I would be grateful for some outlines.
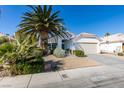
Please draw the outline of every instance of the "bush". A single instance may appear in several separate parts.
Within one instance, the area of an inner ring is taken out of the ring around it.
[[[18,62],[10,65],[10,69],[9,70],[11,75],[17,75],[26,74],[30,74],[42,72],[44,67],[43,62],[44,62],[42,58],[36,58],[38,59],[34,58],[36,59],[32,61],[31,60],[26,62],[19,62],[22,61],[22,60],[19,61],[18,59]]]
[[[4,53],[12,51],[13,47],[13,45],[7,42],[8,43],[4,43],[0,45],[0,55],[3,55]]]
[[[31,53],[32,51],[32,55],[37,56],[43,56],[43,50],[39,48],[36,48],[32,49]]]
[[[71,50],[70,49],[66,49],[66,54],[70,54],[71,52]]]
[[[66,56],[65,50],[64,50],[60,48],[56,48],[53,53],[53,55],[57,57],[62,58]]]
[[[11,75],[16,75],[27,74],[38,73],[43,71],[44,66],[43,63],[44,65],[44,60],[42,58],[42,50],[38,48],[34,47],[32,48],[28,48],[24,47],[23,49],[25,50],[21,51],[21,50],[18,52],[13,52],[15,51],[10,52],[6,52],[3,56],[3,58],[1,58],[2,62],[6,64],[6,63],[10,65],[10,68],[7,68]]]
[[[118,53],[118,56],[124,56],[124,54],[122,53]]]
[[[74,50],[74,54],[79,57],[85,57],[86,56],[84,52],[85,51],[78,50]]]
[[[26,40],[30,40],[28,38],[26,39],[21,43],[20,43],[16,41],[12,41],[11,43],[7,42],[3,43],[2,44],[0,47],[0,55],[1,53],[0,59],[0,63],[2,63],[4,67],[5,70],[9,71],[11,75],[29,74],[42,72],[44,67],[44,60],[42,58],[43,53],[42,49],[38,48],[37,49],[37,44],[35,43],[32,44]]]

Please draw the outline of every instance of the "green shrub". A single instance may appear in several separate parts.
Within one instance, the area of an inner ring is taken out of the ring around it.
[[[13,49],[13,45],[7,42],[0,45],[0,56],[4,55],[6,52],[11,52]]]
[[[13,75],[17,75],[26,74],[30,74],[31,72],[31,66],[26,63],[19,63],[17,64],[13,64],[11,65],[9,71],[10,69],[10,74]]]
[[[78,50],[74,50],[74,54],[79,57],[85,57],[86,56],[84,52],[85,51]]]
[[[29,74],[37,73],[42,72],[44,67],[43,62],[43,60],[39,60],[39,61],[32,63],[34,62],[31,63],[27,62],[29,63],[25,62],[19,62],[15,64],[10,65],[10,69],[9,70],[11,75],[16,75]]]
[[[62,58],[66,56],[65,50],[64,50],[60,48],[56,48],[53,53],[53,55],[57,57]]]
[[[3,61],[0,60],[0,65],[3,64]]]
[[[24,64],[24,67],[22,67],[22,74],[32,74],[32,66],[28,64]],[[20,69],[19,68],[19,70],[20,70]]]
[[[0,45],[0,54],[1,54],[0,58],[0,62],[3,63],[5,69],[7,69],[10,73],[12,75],[29,74],[42,72],[44,67],[44,60],[42,58],[43,53],[42,49],[38,48],[37,49],[37,44],[35,43],[31,44],[30,42],[26,41],[30,39],[26,39],[21,43],[17,42],[16,40],[11,42],[12,43],[6,42],[1,44],[3,45]],[[10,68],[6,68],[7,64],[9,67]]]
[[[71,52],[71,50],[70,49],[66,49],[66,54],[70,54]]]
[[[43,63],[44,65],[44,60],[42,58],[42,52],[44,52],[40,49],[35,47],[29,48],[27,48],[31,46],[26,47],[24,45],[22,50],[20,49],[17,53],[16,51],[14,52],[15,51],[9,52],[9,51],[4,54],[3,57],[2,59],[1,57],[1,61],[4,63],[6,63],[10,64],[10,69],[7,70],[9,71],[11,75],[16,75],[27,74],[38,73],[43,71],[44,66]]]
[[[124,54],[122,53],[118,53],[118,56],[124,56]]]
[[[32,51],[32,55],[37,56],[43,56],[43,50],[39,48],[36,48],[32,49],[31,53]]]

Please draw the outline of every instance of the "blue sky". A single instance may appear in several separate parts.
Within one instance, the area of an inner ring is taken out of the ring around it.
[[[56,10],[56,9],[61,11],[60,14],[60,18],[61,16],[64,20],[64,22],[66,27],[69,31],[75,33],[73,34],[78,34],[82,32],[93,33],[103,37],[104,33],[109,32],[112,34],[117,33],[124,33],[124,6],[54,6],[53,9]],[[22,14],[27,11],[30,10],[27,6],[20,6],[16,5],[18,6],[0,6],[1,11],[0,22],[0,32],[7,34],[11,34],[12,35],[16,30],[17,32],[17,27],[21,19]]]

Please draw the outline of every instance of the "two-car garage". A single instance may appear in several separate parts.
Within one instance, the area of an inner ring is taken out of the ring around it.
[[[84,50],[86,54],[96,54],[97,52],[97,44],[95,43],[79,43],[80,47]]]
[[[100,39],[99,37],[93,34],[85,33],[80,34],[77,38],[76,37],[74,41],[75,45],[75,49],[85,50],[83,51],[87,54],[95,54],[99,52],[98,48],[99,50],[98,46]]]

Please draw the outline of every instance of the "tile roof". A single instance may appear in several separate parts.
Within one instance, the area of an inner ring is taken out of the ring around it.
[[[79,40],[83,38],[95,38],[99,40],[101,39],[97,36],[97,35],[89,33],[82,33],[78,35],[74,38],[75,41]]]
[[[122,33],[118,33],[116,34],[115,34],[108,36],[102,38],[103,42],[102,40],[102,44],[104,42],[124,42],[124,34]]]

